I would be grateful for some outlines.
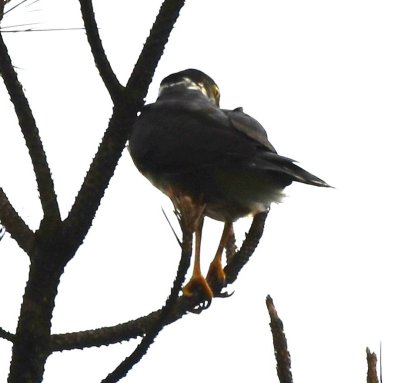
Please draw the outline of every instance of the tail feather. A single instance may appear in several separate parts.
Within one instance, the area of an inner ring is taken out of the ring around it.
[[[286,157],[281,156],[275,153],[266,152],[258,162],[253,164],[255,167],[286,175],[290,177],[294,181],[315,186],[322,187],[331,187],[328,183],[297,165],[295,163],[296,161]]]
[[[309,172],[305,170],[299,166],[293,163],[292,163],[290,167],[287,168],[284,172],[289,175],[293,177],[293,180],[299,182],[315,186],[322,187],[332,187],[323,180]]]

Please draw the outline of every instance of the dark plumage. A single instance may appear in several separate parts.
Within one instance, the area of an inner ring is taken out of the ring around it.
[[[228,110],[219,108],[219,89],[213,80],[201,71],[190,69],[167,76],[161,83],[159,95],[155,103],[146,105],[135,123],[129,145],[131,155],[137,167],[154,185],[172,198],[176,196],[187,196],[196,204],[205,206],[205,215],[226,223],[221,241],[207,278],[218,278],[223,284],[224,278],[221,262],[221,254],[229,239],[233,235],[232,222],[245,215],[254,214],[267,210],[272,202],[280,202],[283,189],[294,181],[317,186],[329,187],[324,181],[298,166],[289,158],[278,155],[270,142],[264,129],[256,120],[243,112],[242,108]],[[188,296],[199,287],[207,298],[211,298],[212,292],[200,272],[199,254],[202,220],[196,229],[196,238],[197,242],[193,277],[184,290]]]
[[[137,167],[154,185],[164,192],[171,189],[176,190],[206,204],[206,215],[221,221],[234,221],[243,216],[267,210],[271,202],[279,202],[284,188],[295,181],[317,186],[328,186],[324,181],[301,168],[288,158],[278,155],[270,142],[264,129],[256,120],[244,113],[241,108],[230,110],[220,109],[218,88],[211,78],[199,71],[191,69],[168,76],[162,81],[159,96],[156,102],[146,106],[135,124],[130,143],[130,152]]]

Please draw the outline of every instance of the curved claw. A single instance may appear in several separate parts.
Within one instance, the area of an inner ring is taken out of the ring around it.
[[[195,314],[199,314],[203,311],[209,308],[212,302],[212,300],[210,299],[199,303],[198,305],[193,308],[188,310],[190,312]]]
[[[234,291],[230,292],[226,291],[223,292],[221,291],[218,293],[214,293],[214,296],[218,298],[227,298],[231,296],[236,292]]]
[[[192,298],[199,301],[211,301],[212,297],[213,297],[213,293],[208,283],[205,278],[201,275],[194,275],[187,284],[183,287],[182,291],[184,296],[188,298]]]

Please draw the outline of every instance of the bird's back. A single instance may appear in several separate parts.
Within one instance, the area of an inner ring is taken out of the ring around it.
[[[294,181],[320,186],[327,186],[323,181],[294,164],[292,160],[278,155],[273,146],[269,143],[266,132],[257,121],[243,112],[241,108],[230,111],[221,109],[190,91],[188,97],[168,98],[146,106],[135,124],[130,142],[130,151],[133,159],[138,168],[156,187],[169,194],[173,191],[189,195],[193,199],[206,204],[206,214],[215,219],[233,221],[242,216],[266,210],[272,202],[279,202],[282,196],[282,189]]]

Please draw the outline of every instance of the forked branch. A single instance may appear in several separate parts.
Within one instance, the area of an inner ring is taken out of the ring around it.
[[[102,383],[116,383],[126,375],[132,367],[138,363],[145,354],[157,336],[166,324],[166,320],[171,312],[177,300],[186,276],[187,271],[189,267],[192,253],[193,238],[194,228],[197,222],[203,214],[203,208],[193,210],[191,204],[183,198],[180,204],[181,208],[176,214],[179,218],[182,231],[182,237],[181,248],[182,248],[180,261],[175,279],[169,296],[161,310],[158,320],[154,323],[146,333],[142,340],[132,354],[125,359],[119,366],[102,381]]]
[[[158,15],[144,46],[127,86],[122,95],[115,105],[112,118],[103,138],[98,151],[95,156],[65,223],[66,232],[70,239],[72,255],[81,244],[90,227],[101,200],[112,176],[129,136],[137,115],[142,106],[158,62],[162,55],[166,43],[181,9],[184,4],[184,0],[165,0],[161,7]]]
[[[143,317],[114,326],[66,334],[56,334],[51,336],[51,350],[56,351],[78,349],[82,349],[88,347],[107,345],[139,337],[145,335],[159,320],[161,314],[161,310],[157,310]],[[267,214],[262,213],[254,217],[252,224],[244,242],[241,247],[232,258],[234,261],[236,255],[242,260],[243,255],[248,260],[255,249],[262,235],[264,224]],[[175,322],[198,306],[202,302],[189,299],[181,295],[173,305],[165,319],[164,326]],[[237,266],[231,267],[229,263],[225,268],[227,280],[229,284],[236,279],[241,268]],[[243,262],[235,261],[238,265],[243,265]]]
[[[49,167],[36,123],[21,84],[18,79],[17,74],[13,66],[6,45],[0,32],[0,73],[14,107],[31,159],[36,178],[41,203],[44,215],[44,219],[51,223],[60,222],[60,213],[55,192],[54,186]]]
[[[24,221],[18,214],[12,206],[2,188],[0,188],[0,221],[4,226],[11,236],[26,253],[30,256],[34,243],[34,234],[27,225]]]

